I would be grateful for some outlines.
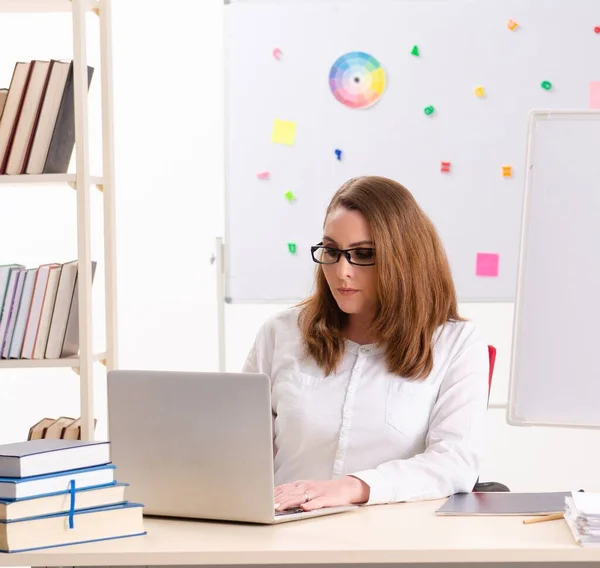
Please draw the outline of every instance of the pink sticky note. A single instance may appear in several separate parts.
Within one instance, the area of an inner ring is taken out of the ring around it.
[[[476,262],[476,276],[496,277],[498,276],[499,268],[499,255],[494,253],[477,253]]]
[[[590,81],[589,96],[589,109],[600,109],[600,81]]]
[[[261,172],[257,173],[257,178],[260,180],[268,180],[270,177],[270,172],[266,171]]]
[[[274,48],[276,49],[273,49],[272,54],[275,59],[280,60],[280,59],[283,54],[282,50],[278,48]]]

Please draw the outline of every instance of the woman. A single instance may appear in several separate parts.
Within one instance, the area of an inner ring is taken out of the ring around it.
[[[265,373],[271,378],[274,427],[275,509],[282,510],[299,506],[306,510],[351,504],[370,504],[440,498],[458,492],[471,491],[478,477],[480,458],[483,449],[489,365],[487,345],[472,325],[458,316],[456,295],[446,255],[433,225],[406,188],[389,179],[381,177],[361,177],[349,180],[335,194],[327,210],[321,242],[311,248],[313,259],[317,264],[315,293],[298,306],[278,314],[262,325],[243,371]]]

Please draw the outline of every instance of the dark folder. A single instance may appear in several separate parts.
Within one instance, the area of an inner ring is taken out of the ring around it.
[[[436,510],[436,515],[453,515],[458,516],[481,515],[541,515],[565,512],[565,497],[570,496],[571,492],[528,493],[492,492],[473,492],[457,494],[450,497],[443,506]]]

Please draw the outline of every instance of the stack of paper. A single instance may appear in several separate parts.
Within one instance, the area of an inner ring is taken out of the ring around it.
[[[582,546],[600,546],[600,493],[592,493],[574,492],[565,498],[565,519],[576,541]]]

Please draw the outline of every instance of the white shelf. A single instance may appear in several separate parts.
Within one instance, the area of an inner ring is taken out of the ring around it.
[[[69,358],[55,359],[40,359],[36,360],[22,359],[0,359],[0,369],[13,368],[79,368],[79,357],[67,357]],[[103,352],[93,354],[93,362],[105,361],[107,355]]]
[[[62,183],[67,184],[76,182],[76,174],[72,173],[73,174],[51,174],[29,175],[0,175],[0,184],[6,184],[10,185],[21,184],[58,184]],[[103,178],[99,176],[90,176],[90,184],[95,185],[103,185]]]
[[[0,0],[0,15],[7,13],[33,14],[38,13],[63,13],[72,20],[74,96],[75,173],[30,175],[0,175],[0,202],[3,195],[2,190],[11,187],[67,185],[76,188],[77,248],[78,267],[77,286],[79,309],[79,356],[61,359],[25,360],[0,360],[0,370],[11,369],[71,368],[80,375],[80,396],[81,435],[83,440],[94,440],[94,386],[95,362],[102,362],[108,371],[117,368],[117,307],[114,172],[113,78],[112,66],[111,0]],[[106,336],[105,353],[94,353],[92,346],[92,273],[91,194],[95,185],[102,191],[104,258],[104,287]],[[101,176],[92,176],[89,145],[87,44],[89,20],[93,20],[99,31],[101,104],[99,109],[102,117],[102,161]],[[77,180],[85,180],[82,187],[77,187]],[[92,10],[97,17],[88,17]]]
[[[45,13],[72,12],[72,4],[71,0],[0,0],[0,13]],[[88,0],[85,2],[87,10],[97,10],[99,7],[99,2],[96,0]]]

